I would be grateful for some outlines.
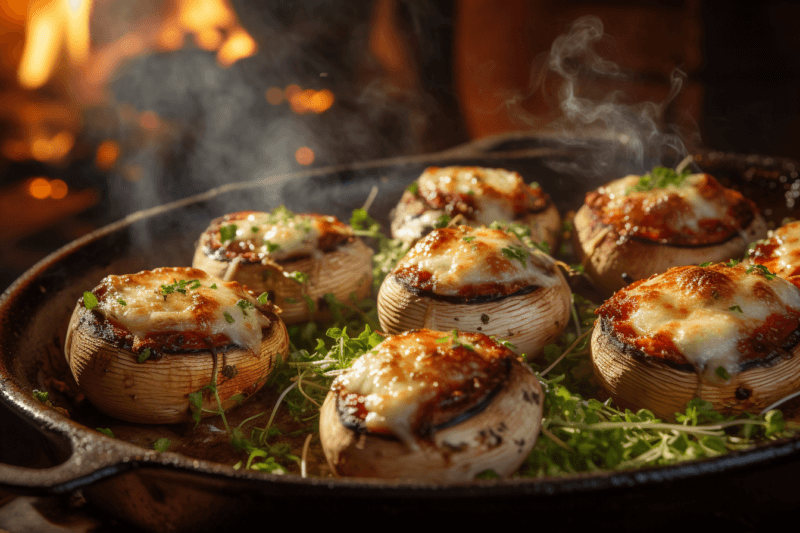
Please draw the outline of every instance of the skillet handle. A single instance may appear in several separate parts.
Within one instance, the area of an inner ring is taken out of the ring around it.
[[[84,428],[63,427],[63,423],[58,426],[39,415],[35,421],[40,423],[34,429],[59,450],[59,455],[67,457],[64,461],[54,466],[45,468],[37,468],[0,463],[0,489],[16,494],[37,495],[50,495],[71,492],[88,484],[115,475],[136,465],[141,454],[142,450],[122,441],[118,441]],[[0,436],[7,431],[16,433],[23,429],[18,419],[16,424],[4,424]],[[14,444],[26,446],[37,446],[41,444],[30,439],[26,439]]]

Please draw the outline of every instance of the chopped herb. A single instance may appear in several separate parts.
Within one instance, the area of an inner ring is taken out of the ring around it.
[[[472,196],[476,195],[475,194],[475,191],[471,189],[470,188],[467,192],[467,195]]]
[[[248,316],[247,314],[247,310],[256,308],[254,304],[248,300],[243,299],[239,299],[241,300],[238,300],[236,305],[241,309],[243,316]]]
[[[226,322],[231,323],[231,324],[235,322],[234,318],[231,316],[229,312],[225,311],[224,313],[223,311],[223,315],[226,321]]]
[[[434,341],[437,343],[444,343],[450,341],[453,348],[462,347],[472,351],[475,349],[473,345],[465,342],[461,342],[458,336],[458,330],[453,329],[449,335],[445,336]]]
[[[267,305],[268,301],[268,292],[264,292],[256,298],[259,304],[263,305]]]
[[[209,288],[213,289],[217,289],[218,288],[216,284],[217,283],[213,283]]]
[[[290,273],[284,272],[283,275],[288,278],[289,278],[302,285],[307,283],[309,278],[309,274],[304,272],[299,271],[289,272]]]
[[[627,189],[626,194],[633,192],[642,192],[669,187],[669,186],[680,187],[687,177],[691,175],[690,169],[685,169],[679,174],[672,169],[664,167],[654,167],[650,173],[640,177],[637,184]]]
[[[550,249],[550,245],[545,241],[538,241],[540,242],[533,241],[533,243],[534,247],[535,247],[541,251],[546,254],[550,254],[551,250]]]
[[[733,312],[743,313],[743,311],[739,305],[735,305],[730,307],[729,306],[729,310]]]
[[[127,305],[126,301],[121,298],[118,298],[117,301],[119,305],[123,306],[127,306]]]
[[[710,262],[705,262],[700,264],[699,266],[702,267],[707,267],[713,264],[711,263],[713,262],[708,261]]]
[[[161,285],[160,288],[161,294],[165,296],[177,292],[181,294],[186,294],[188,290],[195,290],[203,286],[196,278],[191,280],[175,280],[171,285]]]
[[[87,310],[91,310],[98,306],[99,303],[95,295],[91,292],[87,291],[83,293],[83,299],[84,305]]]
[[[106,435],[112,438],[116,438],[115,437],[112,431],[108,428],[96,428],[96,432],[97,431]]]
[[[726,381],[731,379],[731,377],[729,373],[721,366],[720,366],[716,368],[715,373],[718,376],[722,379]]]
[[[530,251],[525,248],[521,246],[515,245],[510,245],[510,246],[502,248],[501,251],[504,256],[511,260],[516,260],[520,262],[524,269],[527,265],[527,261],[530,254]]]
[[[251,232],[253,233],[257,233],[259,231],[259,227],[257,226],[251,226]]]
[[[154,442],[153,446],[154,450],[159,452],[163,452],[167,451],[171,444],[171,440],[167,438],[159,438]]]
[[[475,236],[464,236],[466,237],[462,237],[462,241],[467,242],[467,243],[472,242],[475,238]]]
[[[434,224],[435,229],[443,228],[447,227],[450,222],[451,222],[452,218],[451,216],[446,214],[441,214],[443,215],[439,216]]]
[[[236,236],[238,228],[237,224],[231,224],[220,227],[220,238],[222,243],[228,242],[233,240]]]
[[[138,363],[142,363],[151,357],[151,350],[150,348],[146,348],[139,354],[138,359]]]
[[[409,192],[414,195],[417,195],[419,190],[419,186],[417,182],[413,182],[405,189]]]
[[[746,271],[747,275],[748,274],[759,271],[768,280],[774,279],[777,275],[771,272],[767,266],[761,265],[755,264],[757,265],[751,265]]]
[[[729,267],[734,267],[740,263],[741,261],[736,259],[732,259],[728,262],[724,264]]]
[[[313,299],[307,295],[302,295],[304,296],[304,300],[308,309],[310,313],[314,314],[316,307],[316,305]]]
[[[266,249],[268,253],[271,253],[280,249],[280,245],[278,244],[265,241]]]

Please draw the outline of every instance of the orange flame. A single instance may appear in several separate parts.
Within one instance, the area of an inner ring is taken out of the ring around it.
[[[26,24],[26,41],[18,71],[18,81],[24,88],[33,89],[40,87],[46,83],[54,71],[60,53],[65,50],[70,62],[77,65],[83,64],[87,60],[89,49],[89,18],[91,10],[91,0],[31,0],[28,7],[28,16]]]

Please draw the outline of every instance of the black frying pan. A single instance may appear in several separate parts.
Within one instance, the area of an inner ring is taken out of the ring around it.
[[[59,357],[68,318],[79,295],[109,273],[123,273],[169,265],[189,265],[196,239],[210,219],[230,211],[246,209],[268,210],[283,203],[295,211],[317,211],[348,219],[352,209],[362,205],[374,185],[380,192],[370,212],[385,219],[404,188],[428,166],[463,165],[498,166],[521,172],[528,180],[541,182],[563,212],[580,206],[584,192],[631,169],[617,167],[589,178],[576,174],[576,162],[584,161],[597,144],[566,148],[551,141],[507,137],[481,142],[479,155],[473,149],[278,176],[251,183],[227,185],[199,196],[135,214],[60,249],[29,270],[0,297],[0,401],[17,416],[43,433],[55,466],[40,470],[0,464],[0,488],[16,493],[57,494],[82,489],[87,498],[113,515],[147,529],[160,531],[216,529],[254,520],[266,524],[281,513],[292,512],[292,521],[330,523],[331,517],[345,513],[356,527],[379,527],[388,518],[395,522],[427,512],[454,523],[475,524],[482,519],[522,518],[530,522],[553,519],[561,526],[613,527],[639,530],[694,526],[747,528],[778,524],[800,505],[800,492],[794,488],[800,476],[800,438],[704,461],[630,472],[581,475],[557,479],[508,479],[449,485],[345,479],[306,479],[244,471],[171,453],[159,453],[103,436],[43,405],[31,397],[31,390],[46,388],[48,370]],[[768,218],[779,219],[788,211],[785,200],[794,194],[797,175],[795,162],[754,156],[704,153],[700,167],[745,190],[772,210]]]

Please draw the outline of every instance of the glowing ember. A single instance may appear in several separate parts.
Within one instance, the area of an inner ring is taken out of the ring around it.
[[[228,39],[218,51],[217,60],[222,66],[227,67],[233,64],[240,59],[251,56],[256,52],[257,48],[255,41],[244,30],[238,29],[232,31]]]
[[[308,147],[302,147],[297,149],[295,153],[295,158],[298,163],[305,166],[313,163],[315,156],[314,152]]]
[[[272,105],[278,105],[283,102],[284,98],[283,95],[283,91],[279,88],[275,87],[271,87],[266,91],[265,96],[268,102]]]

